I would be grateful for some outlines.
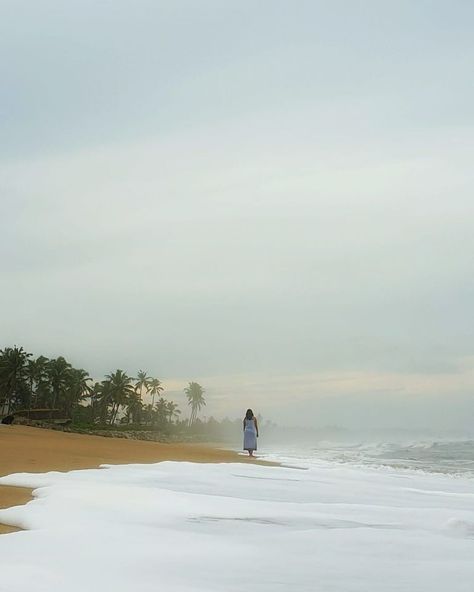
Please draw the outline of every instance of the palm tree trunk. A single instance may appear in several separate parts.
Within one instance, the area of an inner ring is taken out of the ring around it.
[[[29,400],[28,403],[28,421],[30,418],[30,410],[32,405],[33,391],[33,380],[31,377],[30,379]]]
[[[11,404],[11,394],[9,394],[7,398],[5,399],[6,413],[4,414],[8,415],[10,414]]]
[[[115,411],[113,419],[113,424],[115,425],[118,412],[120,408],[120,403],[117,403],[115,410]]]
[[[115,405],[113,402],[110,414],[109,423],[109,425],[112,425],[114,413]]]

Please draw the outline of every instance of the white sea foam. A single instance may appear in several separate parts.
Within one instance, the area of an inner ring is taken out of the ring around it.
[[[284,459],[286,463],[296,464],[308,468],[315,466],[321,466],[326,461],[332,463],[340,463],[362,468],[371,467],[379,469],[394,468],[400,471],[417,471],[439,473],[474,478],[474,439],[445,439],[443,440],[422,440],[406,442],[386,441],[361,441],[357,442],[343,441],[325,441],[321,440],[310,443],[293,442],[283,447],[277,443],[266,447],[265,458],[276,460]]]
[[[438,475],[418,475],[322,463],[307,470],[239,464],[199,464],[166,462],[153,465],[127,465],[66,473],[19,474],[1,478],[0,483],[36,488],[34,500],[25,506],[0,511],[0,522],[20,526],[30,530],[0,537],[0,590],[10,592],[161,591],[170,592],[259,591],[387,592],[391,591],[470,592],[474,589],[474,481]]]

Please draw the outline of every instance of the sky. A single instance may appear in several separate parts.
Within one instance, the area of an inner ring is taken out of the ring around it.
[[[468,1],[295,1],[1,0],[0,5],[0,216],[0,347],[18,344],[39,355],[64,356],[97,378],[119,367],[134,375],[141,368],[163,380],[169,396],[184,404],[183,387],[193,379],[206,389],[208,415],[237,417],[249,406],[276,422],[306,426],[471,428],[474,416],[473,255],[474,251],[473,148],[474,85],[472,75],[474,6]]]

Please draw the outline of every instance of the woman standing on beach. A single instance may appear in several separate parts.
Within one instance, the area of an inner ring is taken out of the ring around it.
[[[254,457],[253,452],[257,450],[258,426],[257,420],[253,413],[252,409],[248,409],[245,416],[243,422],[244,438],[243,449],[248,451],[250,457]]]

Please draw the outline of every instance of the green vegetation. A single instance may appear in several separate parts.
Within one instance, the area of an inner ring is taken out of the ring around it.
[[[185,391],[191,410],[190,421],[180,420],[181,412],[177,404],[163,396],[164,387],[159,379],[148,375],[145,371],[139,370],[135,379],[119,368],[105,376],[102,381],[94,381],[86,370],[75,368],[62,356],[51,360],[42,355],[36,358],[20,346],[0,349],[0,417],[11,414],[31,417],[70,420],[74,425],[110,429],[114,428],[139,430],[154,429],[169,433],[179,430],[197,434],[203,423],[198,421],[197,414],[205,404],[203,387],[195,382],[190,382]]]

